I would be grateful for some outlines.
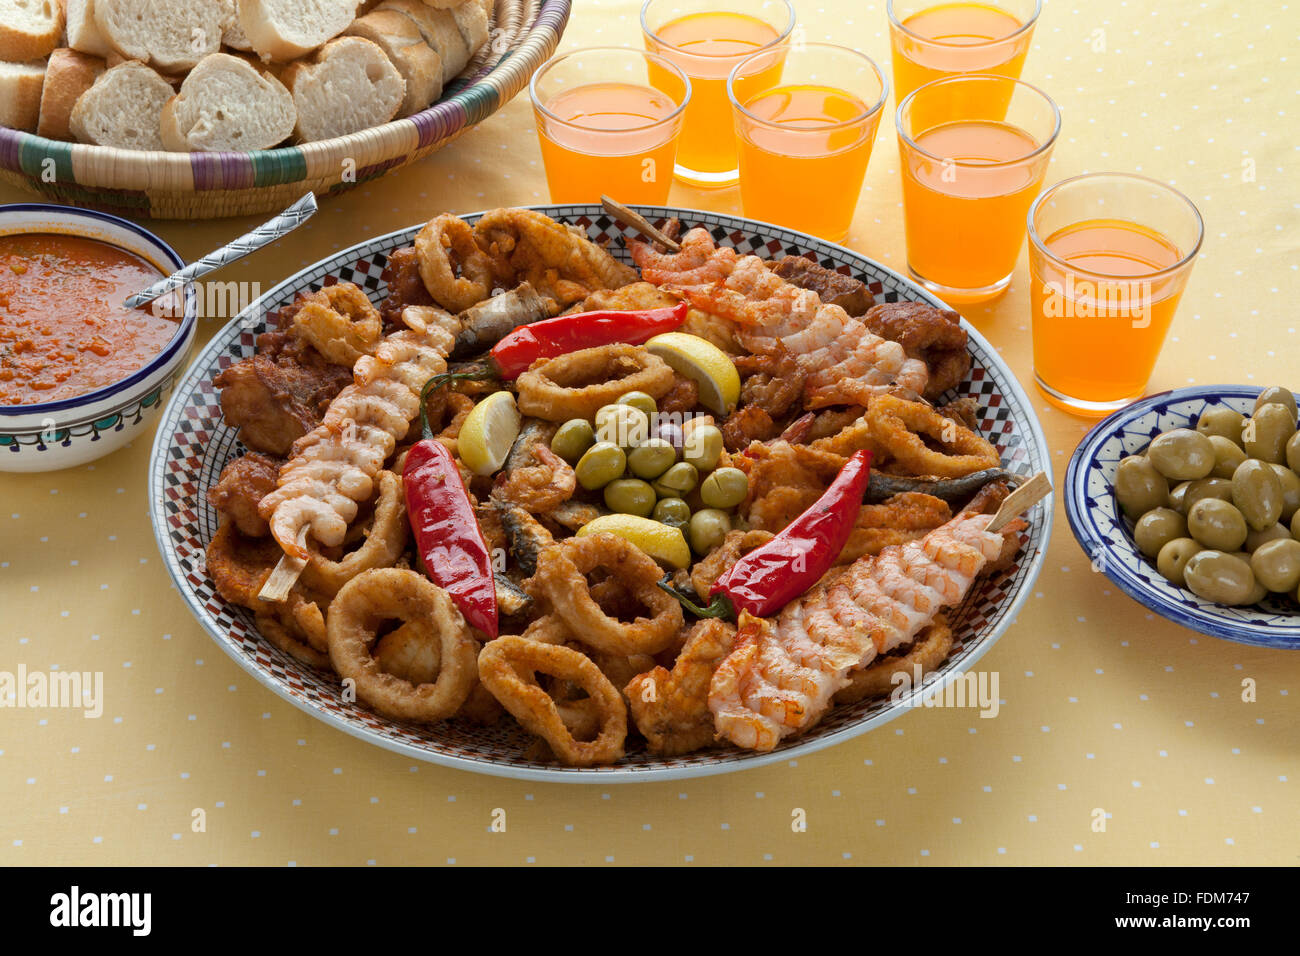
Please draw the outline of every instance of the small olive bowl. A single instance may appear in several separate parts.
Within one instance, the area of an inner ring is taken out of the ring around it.
[[[1225,405],[1249,417],[1261,388],[1237,385],[1212,385],[1181,388],[1147,397],[1116,412],[1097,424],[1080,443],[1068,466],[1063,497],[1071,530],[1094,566],[1124,592],[1155,613],[1185,627],[1219,638],[1265,647],[1300,650],[1300,607],[1287,597],[1272,594],[1255,606],[1229,606],[1208,601],[1166,580],[1136,546],[1132,524],[1122,514],[1113,491],[1120,459],[1141,452],[1157,434],[1176,428],[1194,428],[1202,412]]]
[[[44,472],[80,465],[109,454],[150,429],[179,372],[186,366],[197,329],[197,298],[192,287],[186,287],[184,315],[169,343],[143,366],[117,382],[71,398],[29,405],[0,405],[0,472]],[[168,275],[185,266],[184,260],[157,235],[127,220],[101,212],[49,204],[23,203],[0,206],[0,236],[27,233],[58,233],[100,240],[140,256]]]

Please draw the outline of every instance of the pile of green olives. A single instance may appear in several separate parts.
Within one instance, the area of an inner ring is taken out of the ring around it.
[[[659,415],[656,400],[646,392],[632,391],[598,410],[593,422],[576,418],[560,425],[551,441],[551,450],[573,466],[578,483],[589,492],[599,492],[610,511],[650,518],[681,529],[697,554],[704,555],[719,544],[733,525],[728,512],[740,505],[748,495],[748,477],[741,469],[719,465],[725,447],[721,430],[709,421],[691,417],[680,423]]]
[[[1257,604],[1269,593],[1287,594],[1300,602],[1300,432],[1297,428],[1297,402],[1291,390],[1274,386],[1261,391],[1249,418],[1226,406],[1208,409],[1199,416],[1194,429],[1178,428],[1155,436],[1143,453],[1121,460],[1114,485],[1116,498],[1125,515],[1134,522],[1134,539],[1141,553],[1155,561],[1161,576],[1205,599],[1229,605]]]

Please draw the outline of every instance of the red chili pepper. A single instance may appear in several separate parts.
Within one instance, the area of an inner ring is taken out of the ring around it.
[[[617,343],[640,344],[659,334],[676,329],[683,323],[689,307],[684,301],[674,306],[650,310],[597,311],[564,315],[518,327],[494,345],[483,364],[469,371],[441,374],[433,380],[435,387],[452,380],[494,378],[508,381],[516,378],[538,360],[560,356],[578,350]]]
[[[426,573],[437,584],[447,591],[470,625],[494,639],[498,633],[498,614],[491,556],[480,529],[464,483],[451,455],[443,444],[431,438],[424,438],[408,451],[403,472],[403,478],[408,517]]]
[[[715,582],[710,591],[711,602],[706,608],[700,608],[671,590],[687,608],[701,617],[733,616],[744,610],[761,617],[770,616],[807,590],[829,570],[845,545],[857,521],[870,473],[871,452],[863,449],[852,456],[823,495],[811,506],[770,541],[743,556]]]

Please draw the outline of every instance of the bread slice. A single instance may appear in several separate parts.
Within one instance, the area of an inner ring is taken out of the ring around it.
[[[383,0],[378,10],[399,12],[415,23],[427,45],[439,55],[441,66],[441,79],[444,86],[464,69],[472,54],[468,48],[452,14],[449,10],[431,7],[422,0]]]
[[[193,68],[201,59],[219,49],[222,35],[223,13],[222,0],[94,0],[94,19],[103,37],[113,49],[125,57],[146,62],[162,73],[184,72]]]
[[[289,65],[281,76],[292,95],[298,115],[294,135],[296,142],[316,141],[349,134],[386,123],[396,115],[405,98],[406,84],[401,74],[378,45],[362,37],[344,36],[329,41],[309,61],[301,60]]]
[[[468,57],[472,59],[479,49],[487,43],[489,36],[489,24],[487,14],[482,6],[474,0],[466,1],[450,10],[468,50]]]
[[[0,0],[0,61],[23,63],[47,57],[59,44],[64,25],[64,13],[60,0]]]
[[[165,148],[172,151],[242,151],[267,149],[287,139],[294,129],[296,114],[292,98],[284,85],[276,78],[257,69],[245,59],[225,53],[216,53],[204,58],[186,77],[179,92],[166,103],[160,117],[161,140]]]
[[[239,23],[237,0],[221,0],[223,12],[221,44],[224,47],[242,52],[248,52],[252,50],[251,44]]]
[[[377,9],[355,21],[347,30],[347,34],[364,38],[378,45],[398,70],[406,84],[406,93],[399,110],[399,115],[407,116],[423,110],[441,94],[443,69],[439,56],[426,43],[419,29],[409,18],[394,10]]]
[[[358,0],[238,0],[239,23],[252,48],[265,60],[286,61],[302,57],[344,31],[355,17]]]
[[[69,123],[73,107],[82,94],[89,90],[106,67],[103,59],[68,48],[57,48],[49,57],[39,109],[38,134],[52,139],[67,140],[72,138]]]
[[[67,46],[75,50],[101,58],[106,58],[112,50],[100,31],[94,17],[94,0],[66,0],[66,26]]]
[[[159,118],[163,107],[173,94],[172,86],[152,68],[137,60],[128,60],[107,70],[97,78],[91,88],[80,96],[73,107],[69,124],[71,132],[81,142],[127,149],[162,149]]]
[[[27,132],[35,132],[38,125],[43,84],[45,76],[45,63],[37,61],[30,63],[0,62],[0,125]]]

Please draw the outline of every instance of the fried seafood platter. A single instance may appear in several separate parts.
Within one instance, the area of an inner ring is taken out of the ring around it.
[[[354,735],[425,760],[506,776],[605,781],[724,772],[812,751],[880,724],[916,702],[919,681],[941,681],[970,666],[1004,630],[1035,579],[1050,532],[1050,506],[1020,507],[1026,478],[1050,469],[1044,439],[1022,390],[985,342],[939,302],[873,261],[806,236],[724,215],[654,207],[643,212],[681,248],[654,246],[592,207],[564,206],[447,216],[355,246],[283,283],[211,341],[173,398],[156,441],[151,476],[155,531],[176,583],[202,625],[245,669],[293,703]]]

